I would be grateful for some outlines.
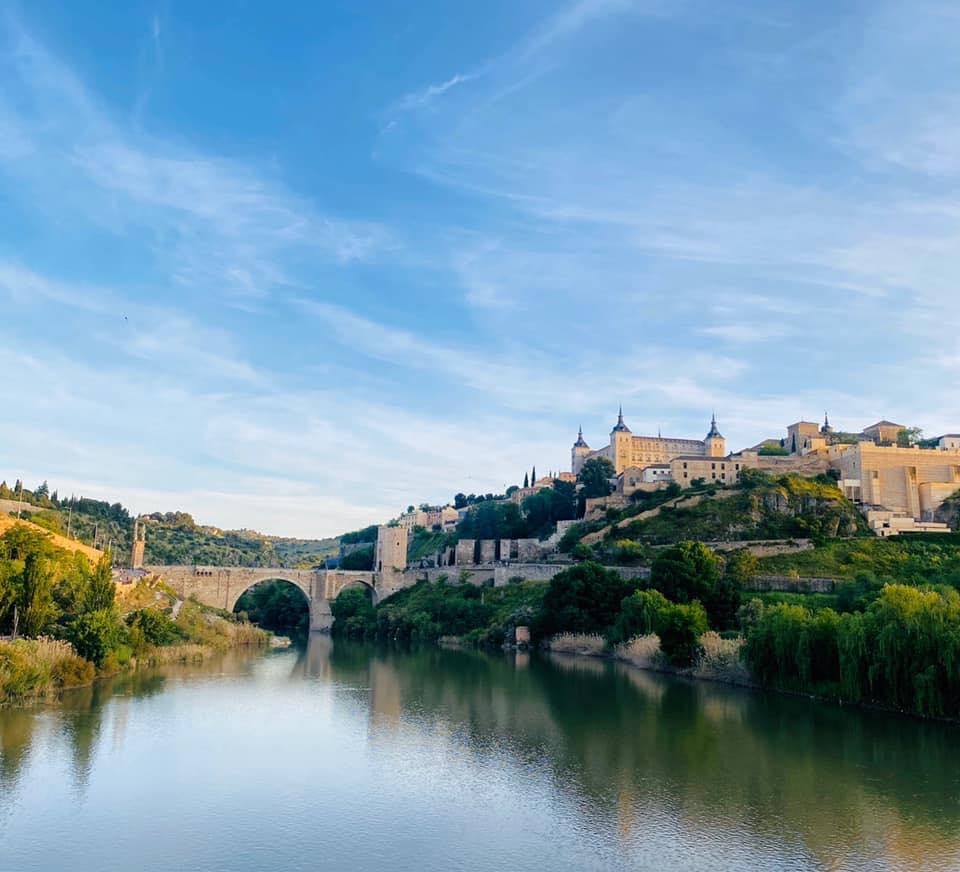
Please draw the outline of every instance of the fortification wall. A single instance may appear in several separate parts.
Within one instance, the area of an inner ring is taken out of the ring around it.
[[[804,551],[812,550],[814,546],[811,540],[805,539],[798,540],[758,540],[723,542],[708,542],[704,544],[716,552],[723,554],[739,550],[746,550],[758,558],[798,553]]]
[[[747,586],[746,590],[757,591],[778,591],[800,593],[832,593],[842,581],[834,578],[816,577],[796,577],[777,575],[763,575],[757,577]]]

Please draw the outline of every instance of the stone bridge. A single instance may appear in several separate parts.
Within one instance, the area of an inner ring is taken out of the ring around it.
[[[330,604],[345,588],[358,587],[369,589],[374,603],[405,587],[417,583],[414,575],[404,572],[407,565],[407,530],[400,527],[382,526],[378,528],[374,559],[374,571],[353,571],[320,569],[306,570],[266,567],[178,566],[144,566],[142,562],[145,548],[145,528],[140,528],[139,519],[135,524],[131,565],[134,570],[161,577],[184,599],[192,597],[209,606],[232,611],[242,594],[258,583],[270,580],[283,580],[301,589],[309,605],[311,631],[329,631],[333,621]]]
[[[255,568],[204,566],[144,566],[143,571],[161,577],[183,599],[193,597],[207,606],[233,611],[242,594],[258,583],[269,580],[281,580],[293,584],[303,592],[309,605],[311,630],[328,631],[332,625],[331,602],[347,587],[360,587],[370,589],[374,603],[407,584],[397,573],[327,570],[302,570],[279,568]]]

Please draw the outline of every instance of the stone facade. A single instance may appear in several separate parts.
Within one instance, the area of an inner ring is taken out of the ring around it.
[[[382,526],[378,528],[378,536],[375,551],[375,558],[374,567],[377,572],[383,572],[391,570],[404,570],[407,566],[408,534],[407,528],[399,526]]]
[[[461,539],[456,543],[455,558],[456,565],[470,565],[475,563],[475,556],[476,540],[472,539]]]
[[[725,440],[717,429],[715,418],[711,423],[711,428],[704,440],[656,436],[635,436],[624,422],[621,409],[617,423],[611,431],[609,445],[597,450],[592,450],[583,438],[582,430],[573,446],[571,454],[572,474],[578,474],[586,461],[594,457],[606,457],[613,463],[617,476],[632,466],[643,470],[653,464],[666,464],[679,455],[710,456],[719,457],[726,454]]]
[[[947,497],[960,490],[960,449],[944,450],[883,446],[865,442],[854,445],[834,445],[829,448],[831,463],[840,472],[840,485],[847,497],[866,506],[888,510],[898,515],[911,517],[918,521],[932,520],[934,513]]]

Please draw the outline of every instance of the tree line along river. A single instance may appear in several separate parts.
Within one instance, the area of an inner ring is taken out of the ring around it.
[[[257,655],[233,654],[201,667],[175,667],[123,676],[66,694],[60,706],[0,710],[0,870],[83,870],[426,869],[836,869],[865,870],[960,869],[960,775],[957,727],[665,676],[606,661],[556,656],[374,647],[313,636],[307,649]]]

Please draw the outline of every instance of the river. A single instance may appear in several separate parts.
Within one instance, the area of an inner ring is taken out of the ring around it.
[[[125,676],[68,694],[60,706],[0,710],[0,871],[155,872],[277,870],[585,870],[589,869],[912,870],[960,869],[960,732],[956,727],[667,677],[600,660],[426,649],[405,652],[313,638],[307,650],[230,656],[209,665]]]

